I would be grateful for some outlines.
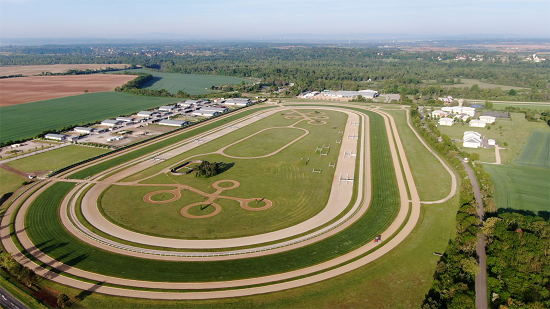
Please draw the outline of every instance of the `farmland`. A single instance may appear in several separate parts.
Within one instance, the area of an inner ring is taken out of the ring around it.
[[[36,65],[14,66],[0,66],[0,76],[5,76],[21,74],[25,76],[36,75],[43,73],[41,72],[62,73],[66,72],[69,70],[89,70],[104,69],[108,67],[115,68],[123,69],[129,66],[125,64],[54,64],[52,65]]]
[[[508,165],[502,166],[486,164],[483,166],[490,175],[495,187],[495,202],[499,208],[511,208],[521,210],[529,210],[536,213],[539,211],[548,211],[548,204],[550,200],[550,170],[548,169],[523,166],[518,166]]]
[[[120,75],[94,74],[92,75],[73,75],[51,76],[35,76],[0,79],[0,107],[58,98],[83,94],[85,90],[90,93],[113,91],[115,87],[120,86],[135,78],[135,76],[129,75]]]
[[[550,168],[550,132],[533,131],[530,136],[525,147],[516,160],[513,162],[518,165],[522,165],[534,167]]]
[[[140,87],[145,89],[158,90],[164,89],[173,94],[177,93],[180,90],[188,93],[192,95],[203,94],[211,92],[210,87],[213,86],[218,86],[226,84],[238,84],[244,81],[246,83],[252,83],[248,80],[234,77],[211,75],[199,75],[189,74],[165,73],[141,69],[133,69],[128,72],[139,72],[151,74],[153,75],[153,80]],[[115,73],[120,74],[120,71]]]
[[[94,93],[16,105],[0,107],[0,141],[16,140],[31,137],[46,129],[60,129],[64,126],[94,122],[121,115],[134,113],[144,109],[148,109],[175,102],[179,99],[169,98],[162,98],[139,96],[114,92],[108,92]]]

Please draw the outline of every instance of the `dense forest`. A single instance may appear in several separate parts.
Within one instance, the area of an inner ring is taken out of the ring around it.
[[[0,66],[15,65],[72,63],[126,63],[164,72],[191,74],[210,74],[261,79],[262,85],[281,87],[293,83],[286,95],[295,95],[306,90],[354,90],[370,88],[383,92],[430,98],[446,95],[471,98],[525,100],[537,101],[550,100],[550,61],[535,62],[523,60],[521,55],[477,51],[465,60],[456,60],[458,56],[469,54],[465,51],[447,52],[412,52],[383,48],[351,48],[308,46],[302,47],[285,47],[269,45],[251,45],[246,47],[218,46],[177,52],[151,47],[125,46],[118,48],[108,48],[109,53],[98,51],[90,47],[85,48],[69,47],[65,49],[58,46],[40,47],[33,53],[33,47],[13,49],[13,54],[0,57]],[[475,79],[488,83],[511,86],[525,89],[512,92],[497,88],[487,89],[471,86],[460,87],[461,79]],[[244,86],[240,91],[255,91]],[[448,89],[447,85],[454,85],[459,88]]]

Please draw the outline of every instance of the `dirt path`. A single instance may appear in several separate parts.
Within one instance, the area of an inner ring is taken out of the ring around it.
[[[233,297],[265,293],[283,290],[306,285],[337,276],[358,268],[382,256],[394,248],[405,239],[414,228],[420,215],[420,202],[396,126],[391,116],[380,111],[376,111],[384,117],[384,121],[387,131],[387,136],[390,141],[390,150],[395,171],[400,171],[402,163],[404,174],[396,173],[401,199],[401,208],[396,221],[382,234],[384,239],[396,234],[391,240],[375,244],[370,242],[358,249],[329,261],[296,271],[259,278],[222,282],[196,283],[180,283],[148,282],[109,277],[73,268],[52,260],[47,256],[35,249],[29,249],[30,253],[41,260],[65,272],[93,280],[128,286],[141,286],[149,288],[170,289],[203,289],[224,288],[266,283],[309,275],[309,276],[284,282],[260,286],[237,289],[181,293],[170,292],[134,290],[98,285],[55,274],[40,267],[19,253],[9,236],[9,220],[13,213],[14,207],[10,207],[3,218],[0,233],[4,246],[8,252],[15,252],[14,256],[17,260],[34,269],[38,274],[57,282],[85,290],[93,290],[99,293],[130,297],[161,299],[204,299]],[[31,197],[23,205],[16,218],[16,234],[25,248],[35,247],[27,238],[23,222],[25,211],[32,201]],[[342,263],[358,257],[375,247],[379,247],[376,251],[342,266]],[[412,206],[409,219],[397,234],[409,211],[409,206]],[[370,152],[369,143],[365,143],[365,152]],[[36,197],[46,187],[37,191]],[[324,272],[313,275],[310,274],[324,270]],[[407,184],[410,194],[409,198],[406,188]],[[78,185],[72,192],[79,190]],[[68,194],[66,200],[72,197]],[[366,166],[362,168],[371,168]]]

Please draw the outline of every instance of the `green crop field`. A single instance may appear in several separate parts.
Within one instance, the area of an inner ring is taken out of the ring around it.
[[[246,83],[253,83],[249,80],[234,77],[211,75],[197,75],[189,74],[165,73],[141,69],[126,70],[128,71],[148,73],[153,75],[153,80],[141,87],[145,89],[159,90],[164,89],[170,93],[175,94],[180,90],[193,95],[204,94],[212,92],[210,86],[219,86],[227,84],[239,84],[244,81]],[[115,73],[121,74],[120,71]]]
[[[115,117],[120,115],[129,114],[171,103],[175,103],[179,99],[140,96],[124,93],[112,92],[88,93],[87,94],[15,105],[0,107],[0,141],[5,142],[9,140],[15,140],[32,137],[46,129],[60,129],[64,126],[93,122]]]
[[[512,166],[508,165],[502,166],[485,164],[484,169],[493,176],[491,178],[495,187],[495,202],[499,208],[511,208],[521,210],[529,210],[535,212],[549,210],[550,192],[550,169],[521,166]]]
[[[520,154],[517,159],[514,160],[514,164],[521,165],[546,168],[550,168],[550,132],[533,131],[530,136],[524,148]]]
[[[475,84],[477,84],[481,89],[500,88],[503,90],[508,90],[512,89],[519,90],[528,90],[528,88],[517,87],[513,86],[502,85],[486,83],[476,79],[467,79],[463,78],[461,79],[462,83],[458,84],[450,85],[444,85],[443,88],[463,88],[465,87],[470,88]]]
[[[41,171],[52,171],[65,166],[99,155],[108,151],[104,149],[72,145],[45,152],[28,157],[16,160],[6,163],[9,166],[24,172]]]

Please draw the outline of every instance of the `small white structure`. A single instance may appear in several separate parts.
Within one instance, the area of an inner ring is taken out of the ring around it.
[[[464,131],[463,142],[463,147],[472,148],[477,148],[481,147],[482,142],[481,135],[480,133],[473,131],[466,131],[465,133]]]
[[[192,115],[199,116],[211,117],[214,116],[221,114],[219,111],[205,110],[200,109],[193,112]]]
[[[44,138],[53,140],[64,141],[67,136],[63,134],[59,134],[49,133],[45,135]]]
[[[484,122],[487,124],[492,124],[496,121],[496,117],[490,116],[481,116],[480,115],[479,120],[485,121]]]
[[[439,125],[452,126],[454,122],[454,120],[450,118],[440,118],[438,123]]]
[[[127,122],[131,123],[135,122],[135,118],[127,117],[117,117],[116,120],[123,122]]]
[[[488,139],[487,141],[489,146],[494,146],[496,145],[496,141],[493,139]]]
[[[110,126],[112,127],[121,124],[121,121],[113,119],[107,119],[103,121],[102,120],[101,125]]]
[[[91,133],[95,130],[94,129],[89,127],[75,127],[74,130],[75,132],[82,133],[90,134]]]
[[[482,120],[478,120],[474,119],[469,122],[469,126],[472,127],[481,127],[481,128],[486,126],[486,122]]]
[[[448,115],[447,112],[446,112],[442,110],[433,110],[431,114],[432,118],[442,118],[447,116]]]
[[[468,115],[462,115],[460,119],[465,122],[470,118],[472,118]]]
[[[167,119],[163,119],[165,120],[162,120],[157,124],[162,125],[171,126],[182,127],[189,124],[189,122],[187,121],[183,121]]]
[[[174,110],[175,107],[173,106],[162,106],[157,109],[160,111],[169,112],[173,110]]]

